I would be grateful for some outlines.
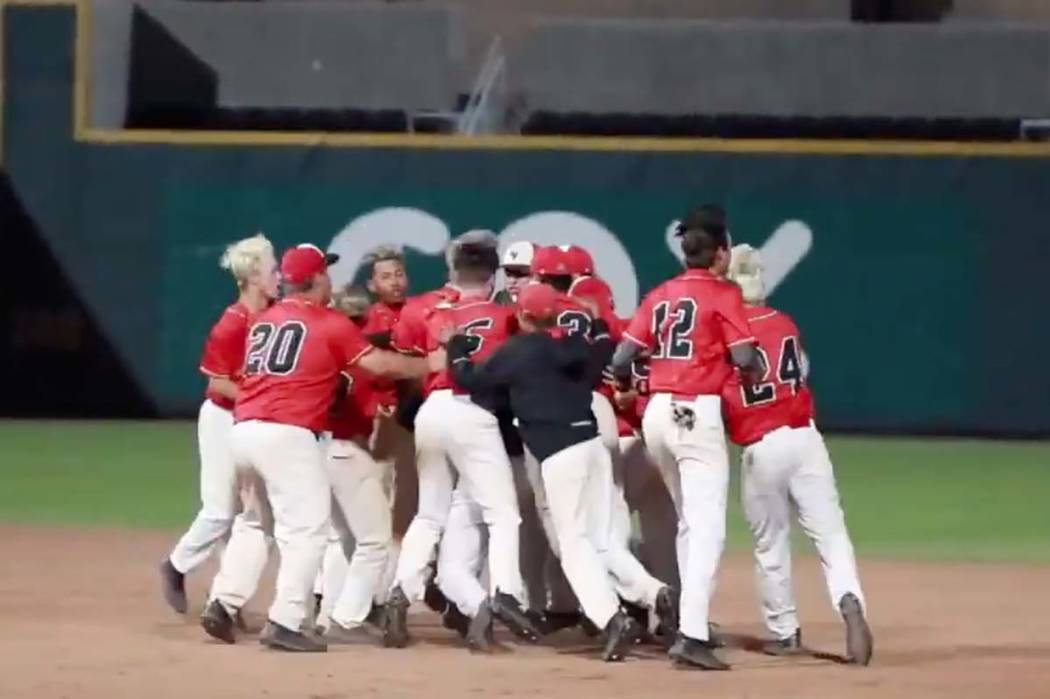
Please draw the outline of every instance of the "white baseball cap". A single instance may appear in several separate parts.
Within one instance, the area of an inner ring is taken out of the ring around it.
[[[531,266],[534,255],[534,246],[531,242],[525,241],[518,241],[511,244],[504,250],[501,262],[501,266],[516,266],[527,267]]]

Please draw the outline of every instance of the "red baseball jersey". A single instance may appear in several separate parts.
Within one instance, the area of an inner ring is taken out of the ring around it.
[[[426,317],[427,334],[424,346],[426,354],[440,348],[441,332],[446,328],[453,328],[456,334],[464,334],[478,338],[470,354],[472,360],[480,362],[488,358],[518,330],[514,308],[491,300],[469,299],[462,301],[438,303]],[[457,389],[447,370],[428,374],[424,381],[424,394],[443,389]]]
[[[237,383],[240,379],[249,327],[251,323],[252,314],[249,308],[239,301],[227,307],[210,331],[205,344],[199,367],[200,371],[208,377],[225,378]],[[220,407],[231,411],[235,405],[233,400],[208,388],[205,394],[207,398]]]
[[[376,335],[389,335],[392,339],[393,331],[404,307],[404,303],[396,304],[387,304],[380,301],[370,306],[366,315],[362,331],[365,336],[370,338]],[[370,384],[374,393],[374,397],[378,403],[390,408],[397,405],[397,385],[395,381],[388,379],[375,377]]]
[[[738,344],[755,342],[747,321],[740,288],[704,270],[690,269],[661,285],[647,295],[623,334],[650,351],[650,389],[652,393],[669,393],[687,396],[721,394],[723,386],[732,373],[732,367],[728,360],[728,348]]]
[[[756,442],[771,431],[783,427],[806,427],[814,417],[812,395],[805,381],[803,351],[797,326],[788,315],[767,307],[747,308],[747,316],[768,369],[762,380],[752,385],[743,385],[736,370],[723,389],[723,408],[731,441],[745,446]]]
[[[437,289],[408,299],[402,308],[397,322],[393,327],[391,340],[393,348],[404,353],[424,355],[427,341],[427,318],[438,303],[457,301],[459,297],[459,290],[447,285]]]
[[[615,311],[615,304],[612,290],[604,280],[596,276],[587,275],[578,277],[573,282],[568,293],[572,296],[590,298],[597,302],[600,313],[603,318],[609,315],[613,315]]]
[[[318,433],[327,429],[329,412],[339,385],[339,376],[373,348],[353,322],[337,311],[297,298],[283,299],[256,318],[250,330],[241,386],[234,412],[235,421],[260,420],[302,427]]]
[[[345,391],[338,390],[330,415],[330,428],[333,438],[345,440],[367,439],[373,431],[376,409],[382,398],[376,391],[377,377],[357,366],[352,366],[342,373],[347,383]]]

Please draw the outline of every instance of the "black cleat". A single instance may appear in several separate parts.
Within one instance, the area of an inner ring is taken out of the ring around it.
[[[866,666],[870,663],[873,650],[873,637],[864,615],[863,609],[858,598],[852,593],[846,593],[841,599],[838,606],[846,625],[846,645],[847,649],[846,658],[849,663]]]
[[[441,615],[447,610],[449,606],[452,606],[447,598],[435,583],[429,582],[424,591],[424,596],[423,600],[427,607]]]
[[[682,668],[699,668],[704,670],[721,671],[729,670],[730,666],[715,656],[712,650],[710,642],[701,641],[680,634],[668,653],[675,667]]]
[[[477,613],[472,619],[468,619],[468,629],[464,636],[469,648],[473,652],[489,652],[494,644],[493,633],[493,613],[489,601],[485,600],[480,605]],[[467,619],[467,617],[461,613],[462,618]]]
[[[332,620],[323,634],[324,641],[331,645],[374,645],[377,641],[374,629],[362,625],[351,627],[346,627]]]
[[[786,638],[770,640],[763,643],[761,649],[764,654],[774,656],[789,656],[800,655],[805,653],[801,640],[801,632],[799,628],[794,633]]]
[[[677,635],[679,624],[679,598],[674,589],[665,585],[658,593],[655,604],[655,610],[659,620],[660,635],[665,647],[669,648]]]
[[[501,621],[514,635],[520,639],[532,642],[538,641],[541,634],[539,629],[535,626],[532,620],[528,617],[518,601],[509,594],[497,591],[494,597],[489,602],[493,616]]]
[[[471,624],[471,619],[461,612],[456,605],[450,603],[442,616],[442,624],[445,628],[456,631],[462,638],[467,639],[469,628]],[[491,616],[491,610],[488,611],[490,618]]]
[[[217,600],[211,600],[204,609],[200,621],[202,628],[212,637],[229,644],[235,643],[235,636],[234,629],[235,625],[234,618],[228,613],[223,605]]]
[[[649,610],[641,605],[621,600],[621,609],[636,622],[641,633],[635,639],[636,644],[642,642],[643,638],[647,633],[649,626]]]
[[[385,613],[382,626],[383,634],[383,646],[390,648],[403,648],[408,645],[409,637],[407,626],[407,612],[411,602],[399,586],[393,589],[385,606]]]
[[[606,662],[614,662],[623,660],[629,649],[641,635],[641,628],[636,620],[619,610],[610,620],[604,629],[605,641],[602,657]]]
[[[566,612],[549,610],[543,613],[544,624],[543,625],[547,634],[551,634],[566,628],[572,628],[580,625],[582,616],[578,611]]]
[[[180,614],[186,613],[188,606],[185,590],[184,574],[178,571],[172,564],[169,559],[165,559],[160,565],[159,569],[161,580],[163,596],[168,605],[176,612]]]
[[[271,620],[267,623],[260,636],[260,643],[270,648],[290,652],[327,652],[327,644],[324,639],[314,635],[301,633],[287,628]]]

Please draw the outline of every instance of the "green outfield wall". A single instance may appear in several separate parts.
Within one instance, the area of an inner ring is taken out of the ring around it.
[[[308,240],[343,253],[338,279],[353,279],[360,254],[378,242],[398,242],[408,247],[413,286],[420,291],[442,280],[441,250],[448,237],[470,227],[488,227],[507,239],[582,243],[594,250],[600,272],[614,285],[619,310],[628,313],[644,293],[679,268],[667,230],[689,204],[716,200],[728,207],[734,239],[764,247],[773,283],[772,304],[795,315],[809,349],[822,423],[828,427],[886,431],[929,431],[1022,434],[1050,433],[1050,375],[1039,361],[1050,348],[1047,271],[1050,260],[1050,158],[973,154],[800,152],[590,150],[576,142],[532,148],[343,147],[300,144],[141,143],[74,138],[75,13],[70,7],[4,9],[3,168],[35,230],[16,233],[41,235],[135,380],[162,414],[190,413],[201,396],[197,359],[206,330],[234,291],[215,263],[225,242],[261,229],[280,246]]]

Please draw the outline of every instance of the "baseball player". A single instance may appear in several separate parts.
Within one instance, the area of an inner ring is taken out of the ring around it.
[[[755,559],[764,619],[773,639],[762,646],[771,655],[789,655],[803,651],[796,604],[792,590],[790,532],[793,507],[801,526],[818,550],[832,603],[846,623],[847,657],[853,664],[868,665],[874,642],[864,614],[865,606],[852,546],[836,488],[832,464],[821,435],[815,426],[812,393],[806,382],[808,366],[797,326],[787,314],[766,306],[760,254],[748,245],[734,246],[728,277],[740,286],[747,306],[746,314],[766,361],[767,371],[756,384],[743,384],[734,376],[722,391],[731,440],[744,447],[741,458],[743,507],[755,541]]]
[[[410,601],[423,599],[430,562],[446,525],[456,477],[464,481],[468,494],[480,505],[489,534],[489,570],[491,596],[470,613],[472,620],[471,644],[483,649],[491,617],[500,618],[517,636],[534,641],[540,634],[522,608],[524,593],[519,566],[519,513],[510,462],[503,445],[494,403],[472,399],[452,381],[446,369],[429,374],[424,383],[426,398],[415,419],[416,461],[419,479],[419,508],[402,542],[395,580],[386,608],[383,643],[389,647],[403,647],[408,644],[407,611]],[[479,231],[466,233],[453,243],[447,257],[451,271],[451,280],[457,299],[426,306],[406,306],[394,331],[393,346],[425,355],[438,349],[447,326],[472,335],[478,356],[487,356],[513,332],[514,314],[509,308],[490,301],[498,261],[493,234]]]
[[[526,241],[518,241],[510,244],[504,251],[501,260],[501,269],[503,273],[504,285],[503,289],[496,295],[495,300],[501,303],[515,302],[519,292],[523,286],[529,282],[532,274],[532,263],[536,247],[533,243]]]
[[[331,492],[321,436],[328,426],[328,409],[337,391],[341,373],[356,365],[371,373],[392,378],[414,378],[427,373],[428,361],[374,348],[355,325],[342,314],[330,308],[331,285],[326,266],[338,259],[309,244],[287,250],[280,263],[285,297],[256,318],[250,329],[242,381],[235,405],[231,444],[235,465],[254,486],[266,521],[271,521],[281,557],[274,600],[260,641],[271,648],[302,652],[320,652],[328,649],[325,640],[299,630],[312,611],[312,588],[323,557],[329,526]],[[210,635],[233,643],[232,621],[238,610],[220,597],[209,602],[201,624]]]
[[[729,236],[724,213],[718,206],[706,205],[689,212],[677,229],[688,269],[649,293],[633,317],[613,358],[613,370],[619,377],[629,376],[631,363],[643,350],[650,352],[650,399],[643,418],[643,434],[650,456],[660,469],[674,501],[679,518],[677,546],[682,583],[679,636],[669,653],[675,664],[724,671],[729,667],[713,654],[709,636],[709,603],[724,542],[728,478],[728,457],[721,411],[721,389],[732,373],[732,364],[746,368],[750,375],[761,375],[760,360],[747,320],[739,288],[721,278],[729,264]]]
[[[366,448],[374,428],[377,405],[386,398],[380,394],[386,384],[356,365],[348,369],[343,377],[329,420],[331,436],[327,452],[328,474],[333,494],[332,523],[337,536],[334,542],[330,540],[324,557],[322,601],[317,623],[329,643],[356,643],[374,641],[364,624],[376,602],[384,602],[386,589],[384,578],[392,547],[392,528],[389,495],[384,486],[385,469]],[[334,295],[333,306],[361,328],[366,326],[370,300],[364,290],[349,286]],[[348,566],[345,551],[352,551]]]
[[[400,535],[404,533],[416,509],[417,489],[412,436],[396,419],[399,388],[395,382],[379,380],[375,385],[377,399],[375,425],[369,444],[373,456],[384,469],[384,487],[393,500],[394,531]],[[399,248],[380,246],[370,252],[365,258],[368,280],[366,286],[376,301],[367,309],[363,330],[370,341],[378,347],[389,348],[393,330],[405,305],[409,282],[403,252]],[[396,560],[396,543],[388,572],[392,575]]]
[[[477,396],[506,389],[524,441],[541,464],[543,482],[560,549],[562,566],[588,617],[605,632],[604,660],[621,660],[642,629],[618,607],[617,586],[625,597],[646,602],[664,616],[672,617],[675,610],[672,590],[650,576],[612,532],[609,507],[613,485],[611,457],[598,436],[596,420],[591,409],[591,392],[613,347],[604,322],[599,318],[592,324],[594,345],[579,333],[557,340],[565,334],[555,321],[566,299],[546,284],[531,284],[520,291],[518,321],[525,334],[511,339],[486,360],[477,358],[470,335],[460,334],[449,344],[449,363],[455,379]]]
[[[238,286],[238,300],[225,310],[208,335],[199,369],[207,378],[207,387],[198,418],[198,446],[200,458],[200,486],[201,508],[193,522],[160,568],[163,594],[168,604],[178,613],[186,613],[187,603],[183,576],[204,562],[217,542],[228,534],[239,508],[236,472],[230,451],[230,434],[233,424],[233,408],[237,394],[248,332],[253,317],[267,308],[278,293],[277,265],[271,243],[261,234],[234,243],[227,248],[219,265],[232,274]],[[265,541],[260,537],[256,544],[265,556]]]

